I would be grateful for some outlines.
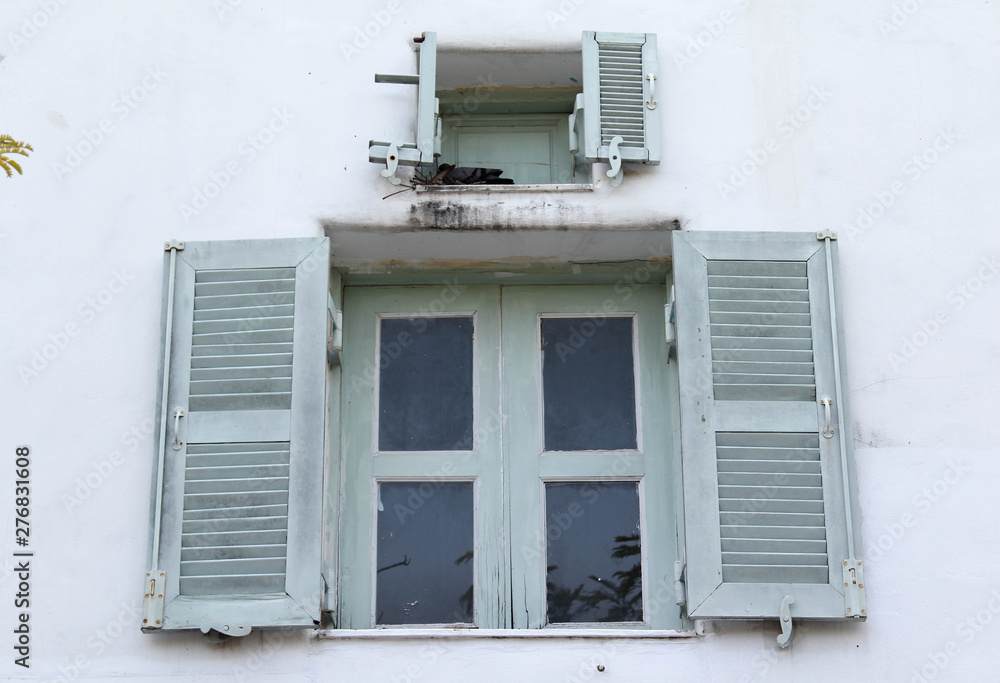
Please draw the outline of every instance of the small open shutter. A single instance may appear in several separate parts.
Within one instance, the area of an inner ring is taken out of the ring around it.
[[[253,627],[312,626],[320,620],[321,590],[322,497],[328,304],[329,244],[326,238],[169,243],[165,264],[161,378],[157,418],[157,451],[153,477],[152,522],[144,629],[214,629],[227,635],[245,635]]]
[[[677,344],[681,398],[681,431],[686,549],[687,612],[691,618],[777,618],[784,597],[793,597],[792,618],[865,618],[863,583],[855,549],[860,549],[851,440],[844,427],[850,425],[835,288],[835,244],[827,233],[679,232],[673,235]]]
[[[417,85],[416,144],[400,140],[388,141],[369,141],[369,160],[374,163],[387,164],[386,177],[393,177],[398,165],[421,166],[434,166],[441,151],[441,128],[438,99],[435,95],[436,85],[436,32],[425,32],[420,39],[414,39],[419,44],[418,75],[398,75],[376,74],[375,82]]]
[[[586,162],[611,161],[614,138],[621,137],[617,149],[622,161],[657,165],[660,160],[659,112],[657,101],[658,60],[655,34],[612,33],[587,31],[583,33],[582,51],[584,84],[583,100],[584,110],[584,147]]]

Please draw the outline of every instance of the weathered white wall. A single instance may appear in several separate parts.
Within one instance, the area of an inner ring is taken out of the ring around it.
[[[712,0],[700,3],[581,0],[386,2],[131,0],[3,0],[0,20],[0,130],[35,145],[22,177],[0,180],[0,267],[6,291],[2,308],[1,478],[0,593],[0,675],[18,677],[312,680],[665,680],[687,675],[692,680],[993,680],[1000,638],[1000,534],[995,489],[1000,477],[1000,358],[997,318],[1000,266],[996,197],[1000,151],[1000,6],[986,0],[847,0],[837,3]],[[585,29],[657,32],[660,46],[663,165],[628,175],[623,187],[592,192],[463,199],[494,223],[515,225],[523,214],[548,227],[630,225],[679,219],[685,229],[838,230],[867,571],[869,622],[804,628],[787,652],[775,649],[776,624],[717,624],[714,635],[689,641],[317,641],[298,634],[271,645],[259,634],[219,647],[188,634],[141,635],[137,610],[144,566],[158,336],[162,242],[170,236],[188,240],[319,235],[325,223],[393,230],[434,213],[412,193],[381,200],[391,190],[367,159],[367,140],[412,137],[413,91],[372,82],[373,71],[407,73],[415,67],[408,40],[424,30],[437,30],[441,44],[566,46]],[[32,448],[32,669],[13,665],[13,452],[22,443]],[[271,125],[278,131],[256,150],[249,139]],[[194,200],[215,182],[226,186],[204,203]]]

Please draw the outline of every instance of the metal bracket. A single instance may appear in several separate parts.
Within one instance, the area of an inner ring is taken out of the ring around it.
[[[218,643],[223,642],[233,637],[242,637],[250,634],[252,630],[251,626],[247,624],[235,625],[216,623],[203,625],[199,628],[207,641],[214,643]]]
[[[675,605],[682,606],[686,605],[685,574],[686,566],[684,562],[680,561],[675,561],[674,566],[675,603]]]
[[[668,352],[667,359],[669,365],[671,352],[675,349],[677,339],[676,335],[675,306],[675,291],[674,286],[671,286],[668,302],[665,306],[665,338]]]
[[[175,421],[174,428],[174,438],[171,444],[173,450],[178,451],[182,449],[185,443],[179,439],[180,427],[180,419],[184,417],[185,411],[180,408],[174,409],[173,416]]]
[[[867,619],[866,603],[863,574],[863,562],[850,558],[843,561],[843,571],[845,606],[845,616],[860,619]]]
[[[827,239],[836,240],[838,234],[830,230],[825,230],[817,232],[817,240],[823,240]]]
[[[784,649],[789,646],[793,633],[793,625],[789,606],[795,602],[794,596],[786,595],[782,600],[779,613],[782,632],[777,638],[778,646]]]
[[[828,395],[824,395],[820,400],[820,405],[824,407],[825,425],[821,432],[823,437],[829,439],[833,437],[835,432],[832,427],[831,418],[831,410],[833,401]]]
[[[331,295],[328,294],[328,346],[327,350],[328,364],[332,366],[341,364],[343,315],[342,311],[338,311]]]
[[[655,87],[656,75],[652,73],[648,73],[644,76],[649,82],[649,97],[645,102],[646,107],[651,110],[655,109],[657,105],[657,102],[655,98]]]
[[[164,250],[166,251],[175,250],[179,251],[184,249],[184,242],[176,240],[172,240],[164,243]]]
[[[616,136],[610,141],[609,152],[609,160],[611,167],[606,173],[608,177],[615,178],[612,182],[612,187],[617,187],[621,184],[623,177],[622,163],[619,146],[623,141],[623,136]]]
[[[400,178],[396,176],[399,160],[398,145],[390,141],[386,158],[387,169],[381,171],[381,175],[387,179],[392,185],[397,186],[402,182]]]
[[[146,585],[142,608],[142,631],[162,629],[162,624],[164,612],[165,571],[153,570],[145,573]]]

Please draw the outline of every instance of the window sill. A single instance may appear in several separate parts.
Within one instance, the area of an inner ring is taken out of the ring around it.
[[[321,629],[313,632],[313,638],[320,640],[377,640],[462,639],[482,640],[497,639],[631,639],[684,640],[704,636],[706,632],[702,622],[697,622],[694,630],[647,630],[575,628],[515,629],[436,628],[438,629],[367,629],[363,630],[343,629]]]
[[[576,192],[593,191],[594,187],[593,183],[563,183],[561,184],[534,184],[512,185],[422,185],[416,186],[416,193],[429,192],[433,193],[444,192],[448,193],[457,192],[513,193],[520,192]]]

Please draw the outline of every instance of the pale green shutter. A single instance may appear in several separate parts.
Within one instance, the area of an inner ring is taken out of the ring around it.
[[[312,626],[320,620],[322,517],[329,262],[329,244],[327,238],[170,243],[165,262],[163,341],[156,441],[158,445],[153,475],[152,524],[143,629],[215,629],[228,635],[244,635],[253,627]]]
[[[425,32],[419,41],[418,76],[376,74],[376,82],[417,85],[416,144],[399,140],[387,141],[369,141],[369,160],[374,163],[387,164],[387,169],[382,173],[392,181],[398,165],[434,167],[441,152],[441,128],[438,99],[435,95],[436,85],[436,32]]]
[[[854,489],[854,468],[842,347],[843,343],[835,297],[836,249],[826,233],[678,232],[673,235],[677,344],[679,370],[686,557],[687,614],[692,618],[777,617],[784,597],[792,596],[791,618],[865,617],[858,517]]]
[[[658,59],[655,34],[588,32],[583,33],[582,51],[584,84],[583,101],[584,108],[583,145],[587,162],[611,161],[614,150],[618,151],[621,161],[658,165],[660,159]]]

